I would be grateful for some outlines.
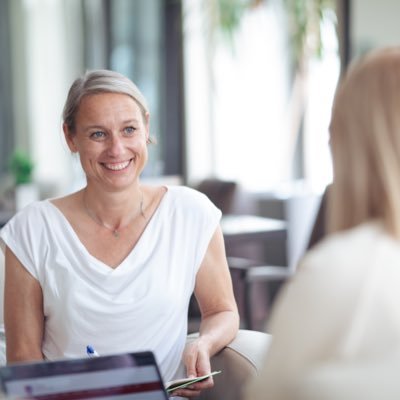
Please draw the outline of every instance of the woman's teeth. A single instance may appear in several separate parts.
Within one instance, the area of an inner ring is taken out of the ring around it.
[[[110,164],[108,163],[104,163],[104,166],[108,169],[110,169],[116,171],[121,170],[125,168],[129,165],[130,161],[129,159],[128,161],[119,163],[114,163]]]

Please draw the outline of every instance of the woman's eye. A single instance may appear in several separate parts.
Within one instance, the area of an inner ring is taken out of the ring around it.
[[[98,131],[91,133],[90,137],[94,139],[101,139],[105,137],[105,133],[102,131]]]
[[[137,128],[131,127],[127,127],[124,129],[124,133],[129,136],[133,135],[135,133],[136,129]]]

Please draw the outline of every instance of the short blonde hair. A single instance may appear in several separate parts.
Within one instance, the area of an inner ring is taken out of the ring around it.
[[[129,79],[123,75],[114,71],[108,70],[95,70],[88,71],[82,76],[76,79],[69,90],[63,111],[63,121],[68,127],[71,133],[75,131],[75,119],[82,98],[89,95],[104,93],[116,93],[125,94],[129,96],[137,103],[141,110],[144,120],[149,112],[146,99],[134,83]]]
[[[352,65],[339,85],[335,96],[330,131],[330,135],[334,172],[334,181],[328,197],[328,228],[329,232],[348,229],[364,222],[375,219],[381,220],[386,230],[400,240],[400,47],[392,47],[374,51]]]

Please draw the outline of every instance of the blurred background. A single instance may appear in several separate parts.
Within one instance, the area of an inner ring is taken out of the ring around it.
[[[240,189],[224,213],[248,214],[283,220],[288,223],[287,241],[269,250],[267,262],[294,265],[306,246],[321,195],[332,177],[328,138],[328,128],[333,95],[339,78],[351,59],[374,47],[397,43],[400,36],[400,3],[396,0],[229,0],[0,0],[0,221],[5,222],[10,215],[31,200],[63,195],[78,189],[85,183],[78,161],[65,146],[61,128],[61,115],[68,88],[74,79],[88,69],[104,68],[119,71],[133,80],[147,97],[151,111],[151,133],[159,143],[151,147],[148,165],[143,174],[143,180],[197,186],[206,180],[233,182]]]
[[[154,147],[144,177],[175,177],[185,183],[192,183],[210,176],[237,181],[252,192],[267,192],[300,179],[314,190],[321,191],[332,178],[327,134],[332,98],[340,71],[350,58],[378,44],[396,40],[400,29],[395,22],[400,6],[395,0],[241,0],[0,0],[0,7],[0,180],[2,189],[11,184],[10,159],[16,150],[26,153],[34,163],[32,179],[39,185],[41,195],[57,195],[74,189],[81,178],[79,168],[64,144],[61,132],[61,113],[68,88],[74,79],[87,69],[108,68],[124,73],[137,83],[149,101],[151,109],[151,131],[159,143]]]

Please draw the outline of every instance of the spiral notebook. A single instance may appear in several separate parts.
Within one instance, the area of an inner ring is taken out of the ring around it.
[[[167,400],[168,398],[156,361],[152,352],[140,352],[99,357],[16,364],[0,367],[0,381],[3,392],[10,397],[21,399],[62,400],[95,399],[120,400],[124,399],[149,400]]]

